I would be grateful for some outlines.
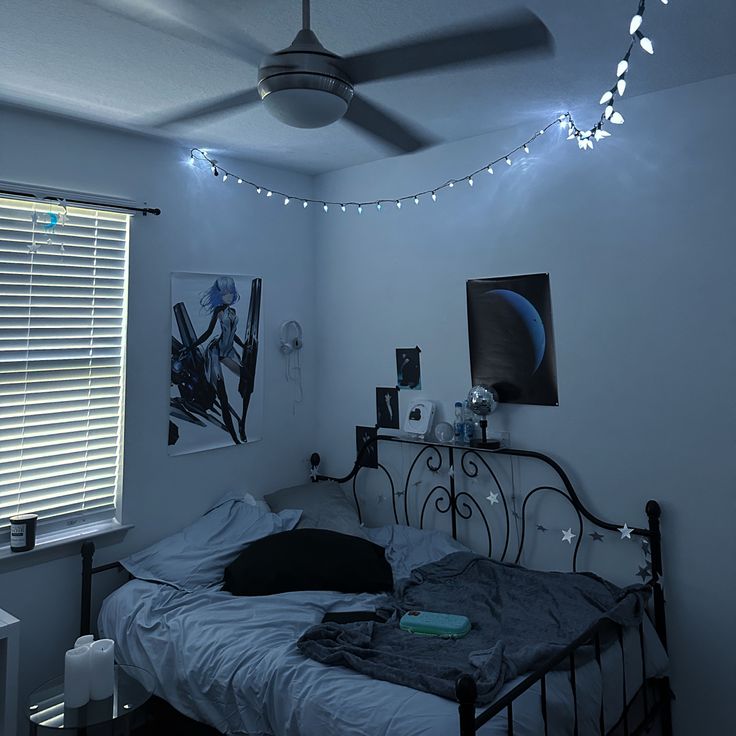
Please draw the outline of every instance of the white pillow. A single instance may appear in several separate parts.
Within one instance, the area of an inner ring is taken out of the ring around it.
[[[184,591],[191,592],[197,589],[219,585],[223,582],[224,570],[249,543],[278,532],[287,531],[295,527],[301,515],[300,510],[287,510],[277,514],[271,513],[263,501],[258,501],[248,493],[224,498],[199,519],[179,532],[165,538],[151,546],[120,561],[124,568],[138,579],[167,584]]]
[[[471,551],[447,533],[437,530],[424,530],[403,525],[389,525],[376,528],[364,528],[365,536],[374,543],[384,547],[386,557],[392,568],[394,581],[409,578],[412,570],[428,563],[437,561],[452,553],[462,551],[466,552]]]

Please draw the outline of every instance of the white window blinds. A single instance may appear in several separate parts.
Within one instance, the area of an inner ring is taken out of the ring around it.
[[[114,517],[121,477],[124,362],[126,319],[129,216],[125,214],[0,198],[0,544],[8,540],[9,515],[32,512],[39,514],[39,532]]]

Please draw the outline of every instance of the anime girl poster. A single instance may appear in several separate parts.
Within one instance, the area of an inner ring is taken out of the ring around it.
[[[261,439],[263,420],[263,357],[259,347],[262,278],[245,275],[174,273],[171,280],[172,319],[169,434],[168,439],[169,455],[179,455],[221,447],[247,444]]]

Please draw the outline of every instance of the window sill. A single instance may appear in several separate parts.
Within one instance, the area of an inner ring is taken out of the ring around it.
[[[117,534],[124,535],[134,526],[130,524],[122,524],[115,520],[111,520],[43,534],[37,538],[34,549],[24,552],[12,552],[9,545],[0,545],[0,565],[11,560],[21,562],[42,562],[48,555],[42,554],[46,552],[60,552],[64,547],[75,546],[75,552],[79,550],[79,545],[83,540]]]

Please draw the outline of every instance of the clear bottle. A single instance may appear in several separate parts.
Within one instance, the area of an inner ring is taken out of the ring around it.
[[[462,443],[464,438],[464,421],[463,406],[461,402],[457,401],[455,404],[455,416],[453,428],[454,428],[454,441],[457,443]]]
[[[463,443],[470,445],[474,437],[474,416],[468,406],[467,400],[465,400],[463,408]]]

